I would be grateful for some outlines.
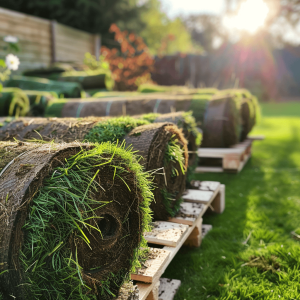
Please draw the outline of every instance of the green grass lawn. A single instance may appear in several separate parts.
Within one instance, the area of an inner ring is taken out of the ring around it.
[[[252,134],[265,134],[266,140],[255,142],[253,148],[253,156],[241,173],[237,175],[231,174],[205,174],[195,175],[195,179],[218,181],[226,185],[226,209],[222,215],[209,214],[204,216],[204,224],[213,224],[213,229],[204,239],[200,249],[182,248],[166,271],[163,277],[178,279],[182,280],[182,285],[176,296],[175,300],[227,299],[300,299],[300,243],[291,238],[290,232],[300,227],[300,103],[285,103],[281,104],[262,104],[263,118]],[[242,243],[250,236],[247,244]],[[252,259],[252,264],[244,265]]]

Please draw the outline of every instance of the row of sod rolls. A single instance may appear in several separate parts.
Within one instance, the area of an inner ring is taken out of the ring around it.
[[[37,119],[21,118],[12,121],[4,122],[0,130],[0,140],[5,141],[17,139],[22,141],[27,140],[39,140],[61,142],[86,141],[99,143],[108,141],[113,142],[124,140],[127,146],[131,146],[136,153],[140,158],[140,162],[146,171],[154,177],[153,182],[155,187],[154,192],[155,201],[151,205],[154,219],[159,220],[166,220],[177,213],[185,187],[186,173],[188,165],[188,153],[187,142],[181,130],[174,124],[170,122],[166,122],[152,123],[145,119],[140,119],[136,117],[121,117],[117,118],[87,118],[77,119],[73,118],[51,119],[35,118]]]
[[[143,237],[143,232],[148,229],[148,223],[151,219],[149,206],[153,198],[150,185],[149,174],[144,172],[137,162],[132,150],[109,143],[95,144],[82,144],[78,142],[69,144],[12,142],[0,142],[0,290],[5,300],[12,299],[26,300],[31,299],[102,299],[112,299],[116,297],[123,282],[129,278],[130,271],[139,266],[139,260],[143,255],[147,245]]]
[[[159,113],[164,114],[176,111],[192,111],[198,126],[203,130],[203,136],[202,147],[211,147],[216,148],[229,147],[239,142],[241,129],[240,110],[240,102],[233,97],[225,95],[219,96],[203,95],[199,94],[193,95],[146,94],[137,96],[124,96],[108,98],[94,99],[86,99],[76,100],[72,99],[66,100],[51,100],[46,110],[46,115],[50,117],[73,117],[106,116],[137,115],[151,113]]]

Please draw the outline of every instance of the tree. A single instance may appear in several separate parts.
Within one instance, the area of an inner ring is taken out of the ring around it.
[[[109,33],[110,24],[117,23],[123,30],[136,31],[135,28],[142,28],[146,25],[141,19],[141,14],[144,10],[144,6],[137,6],[137,0],[0,0],[0,6],[6,8],[47,19],[54,20],[66,25],[92,33],[101,33],[103,36],[103,42],[109,44],[113,39],[113,35]]]
[[[167,54],[173,54],[177,52],[190,52],[201,51],[201,47],[195,47],[192,41],[191,36],[184,23],[182,19],[179,17],[173,20],[169,19],[165,13],[161,11],[161,3],[157,0],[149,0],[145,5],[145,9],[142,13],[142,18],[146,25],[139,33],[144,40],[152,54],[158,54],[162,55]]]

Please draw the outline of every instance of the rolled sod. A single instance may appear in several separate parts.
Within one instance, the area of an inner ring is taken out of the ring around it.
[[[141,118],[147,120],[152,123],[164,122],[168,122],[176,124],[178,128],[182,129],[184,135],[188,143],[189,158],[188,163],[189,168],[195,168],[197,165],[197,157],[198,159],[197,151],[200,146],[202,138],[202,132],[197,126],[195,119],[192,115],[192,112],[173,112],[175,113],[163,114],[155,114],[155,113],[143,115],[142,114]]]
[[[115,87],[114,86],[115,83],[113,79],[112,74],[109,70],[91,70],[87,71],[71,71],[65,72],[60,74],[59,81],[68,82],[75,82],[81,84],[81,85],[85,90],[90,89],[104,89],[111,90]]]
[[[15,88],[3,88],[0,92],[0,116],[25,116],[30,110],[30,101],[26,94],[21,89]]]
[[[38,91],[55,92],[60,98],[62,94],[66,98],[81,98],[82,87],[80,84],[73,82],[63,82],[51,80],[43,78],[30,77],[20,76],[13,76],[11,79],[4,83],[6,87],[16,87],[25,90],[34,90]]]
[[[46,107],[47,107],[50,100],[59,98],[57,94],[54,92],[35,91],[29,90],[22,91],[26,94],[29,99],[30,103],[30,110],[27,115],[30,116],[38,117],[42,117],[45,115]]]
[[[140,96],[120,97],[98,99],[64,100],[54,100],[49,103],[46,112],[46,116],[53,117],[73,117],[106,116],[138,115],[150,113],[159,113],[163,114],[175,111],[192,111],[197,123],[203,132],[203,147],[220,148],[224,148],[229,147],[239,142],[240,138],[241,123],[239,114],[240,108],[240,102],[233,97],[224,95],[219,97],[208,95],[189,95],[145,94]]]
[[[220,91],[220,94],[228,94],[235,98],[237,100],[236,101],[240,102],[240,109],[241,123],[242,121],[241,128],[240,139],[241,141],[245,140],[255,125],[259,116],[260,112],[259,105],[256,97],[251,94],[248,90],[244,89],[226,89],[228,90],[224,90]]]
[[[122,284],[129,276],[131,270],[140,265],[138,258],[146,245],[143,235],[144,230],[148,230],[150,215],[149,204],[153,197],[149,184],[149,175],[142,170],[131,150],[110,143],[96,144],[82,144],[78,142],[69,144],[9,142],[0,142],[0,151],[0,291],[5,299],[16,298],[21,300],[36,299],[112,299],[117,295]]]
[[[132,146],[137,155],[141,156],[141,163],[144,167],[146,171],[152,173],[155,188],[154,192],[155,198],[155,203],[151,204],[154,219],[161,220],[166,220],[177,213],[183,192],[185,188],[185,179],[188,162],[188,154],[187,141],[176,125],[167,122],[151,124],[149,121],[131,117],[109,118],[91,118],[74,119],[76,118],[48,119],[38,118],[34,119],[28,118],[21,118],[4,123],[0,130],[0,140],[39,140],[61,142],[85,141],[94,142],[120,141],[125,139],[127,146]],[[139,139],[143,139],[143,143],[139,143]]]

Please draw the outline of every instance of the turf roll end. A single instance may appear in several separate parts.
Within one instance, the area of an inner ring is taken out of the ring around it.
[[[5,215],[0,221],[0,292],[6,297],[12,295],[18,299],[112,299],[118,295],[120,287],[129,276],[131,270],[139,266],[139,258],[143,253],[139,247],[147,247],[143,235],[144,230],[149,230],[148,223],[151,219],[149,206],[153,197],[149,183],[149,175],[143,172],[131,150],[108,143],[98,144],[82,144],[78,143],[68,144],[42,143],[0,142],[0,200],[1,204],[0,215]]]
[[[154,195],[155,202],[150,205],[153,212],[153,216],[155,220],[166,220],[174,215],[179,208],[178,204],[185,189],[185,179],[188,162],[188,155],[187,142],[182,133],[177,126],[171,123],[155,123],[137,127],[130,132],[125,138],[126,144],[132,146],[133,150],[137,151],[141,158],[140,162],[145,168],[145,170],[152,173],[154,177],[153,181],[155,186]]]

